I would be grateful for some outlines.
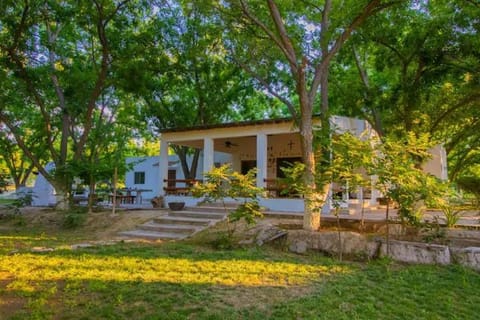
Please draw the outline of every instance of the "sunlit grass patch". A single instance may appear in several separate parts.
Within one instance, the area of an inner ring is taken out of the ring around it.
[[[141,314],[148,318],[183,319],[195,315],[200,318],[224,318],[227,314],[235,318],[236,310],[251,306],[265,311],[273,303],[290,299],[311,292],[317,284],[335,275],[350,272],[350,268],[323,258],[301,257],[289,254],[258,250],[217,251],[196,246],[176,244],[161,245],[143,244],[119,244],[114,246],[91,248],[77,251],[63,250],[40,254],[22,252],[2,257],[0,261],[0,274],[9,279],[7,285],[0,289],[0,297],[16,297],[24,300],[23,307],[13,313],[21,319],[39,316],[44,319],[54,318],[60,314],[63,318],[74,319],[104,318],[135,319]],[[0,313],[7,307],[0,304]]]
[[[46,240],[58,240],[58,238],[54,237],[44,236],[46,235],[32,236],[31,236],[11,235],[7,235],[9,236],[0,236],[0,242],[9,241],[17,241],[24,242],[22,241],[28,242]]]
[[[75,257],[52,254],[37,254],[25,253],[4,257],[0,263],[0,270],[6,270],[15,275],[16,280],[27,281],[89,280],[124,282],[136,281],[187,284],[210,284],[240,286],[274,286],[303,285],[333,274],[349,272],[346,267],[299,264],[288,262],[262,261],[255,261],[243,259],[227,260],[194,260],[186,258],[161,257],[157,258],[117,257],[82,254]]]
[[[177,243],[162,244],[154,243],[120,243],[115,245],[73,250],[67,249],[44,253],[19,252],[11,255],[0,255],[0,319],[240,319],[476,319],[480,296],[480,274],[461,267],[415,266],[396,264],[386,260],[370,263],[342,263],[315,254],[298,255],[266,248],[223,251],[197,245]]]

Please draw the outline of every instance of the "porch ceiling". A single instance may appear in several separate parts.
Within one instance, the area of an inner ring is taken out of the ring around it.
[[[242,136],[240,137],[223,137],[214,139],[214,150],[217,151],[232,154],[244,152],[247,152],[255,154],[256,142],[256,136]],[[289,154],[300,155],[300,138],[299,133],[295,132],[290,133],[272,134],[268,135],[268,145],[270,149],[270,153],[275,150],[277,150],[278,156],[286,156]],[[195,148],[202,150],[204,146],[203,144],[203,140],[195,139],[190,140],[180,141],[172,141],[171,143],[173,144]]]
[[[256,146],[256,136],[247,136],[249,137],[218,138],[214,140],[214,150],[226,153],[235,153],[239,151],[247,146]],[[203,144],[203,140],[185,140],[187,141],[172,142],[173,144],[195,148],[199,149],[203,149],[204,145]]]

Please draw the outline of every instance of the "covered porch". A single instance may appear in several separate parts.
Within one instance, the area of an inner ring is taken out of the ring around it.
[[[301,161],[301,147],[300,134],[291,119],[276,119],[196,127],[181,129],[166,129],[161,132],[160,159],[160,177],[161,184],[160,195],[166,198],[167,202],[180,200],[185,201],[187,205],[195,205],[199,200],[189,196],[188,188],[194,181],[173,181],[168,178],[168,147],[173,144],[191,147],[202,150],[203,162],[203,167],[198,170],[202,172],[209,172],[213,167],[222,165],[224,163],[214,163],[214,152],[223,152],[231,155],[231,165],[233,170],[244,173],[253,168],[257,167],[256,186],[266,190],[265,197],[259,200],[261,205],[272,211],[303,211],[304,207],[303,199],[298,195],[284,195],[281,191],[283,187],[278,183],[278,179],[284,177],[281,168],[297,161]],[[334,124],[341,130],[352,130],[358,135],[366,129],[366,123],[360,120],[342,117],[333,117]],[[350,193],[343,185],[336,188],[332,188],[331,195],[340,192],[345,206],[350,202]],[[376,203],[375,190],[369,190],[356,195],[363,199],[365,195],[369,195],[368,206]],[[325,210],[330,211],[330,203],[327,203]]]

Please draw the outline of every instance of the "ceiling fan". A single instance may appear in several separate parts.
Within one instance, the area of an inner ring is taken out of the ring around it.
[[[238,144],[232,143],[232,142],[228,140],[226,141],[225,142],[225,147],[228,148],[234,147],[238,147]]]

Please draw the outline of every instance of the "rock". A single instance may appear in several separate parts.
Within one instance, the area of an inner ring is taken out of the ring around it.
[[[457,249],[451,248],[452,255],[455,261],[462,265],[467,266],[474,269],[478,271],[480,271],[480,247],[466,247],[468,248],[463,248]]]
[[[292,253],[293,252],[301,254],[306,253],[307,249],[307,242],[305,241],[295,241],[290,244],[289,249]]]
[[[259,246],[279,238],[286,235],[288,232],[280,228],[271,224],[259,224],[244,233],[245,239],[240,241],[239,244],[244,245],[249,245],[254,243]]]
[[[375,241],[371,241],[364,235],[354,232],[344,231],[340,232],[341,246],[339,244],[339,235],[337,231],[323,231],[313,232],[302,230],[293,230],[288,233],[287,243],[289,243],[291,247],[295,249],[296,243],[299,241],[305,241],[308,248],[325,252],[332,254],[339,254],[341,249],[343,254],[354,256],[365,256],[372,259],[377,253],[378,245]]]
[[[31,250],[31,252],[40,253],[47,252],[51,252],[55,250],[53,248],[45,247],[33,247]]]
[[[440,264],[445,265],[450,263],[451,259],[449,247],[445,245],[431,244],[426,243],[414,242],[391,240],[390,243],[389,253],[387,255],[387,246],[385,242],[382,243],[381,250],[381,256],[388,256],[397,261],[412,263],[429,264]]]
[[[86,248],[90,248],[95,246],[94,245],[89,243],[83,243],[79,244],[75,244],[71,246],[71,249],[74,250]]]
[[[259,233],[257,234],[256,239],[256,244],[260,246],[264,244],[265,243],[272,241],[286,235],[287,231],[284,230],[274,226],[270,226],[272,227],[261,229]]]
[[[247,245],[245,246],[252,245],[254,243],[253,239],[247,239],[239,241],[239,245]]]

